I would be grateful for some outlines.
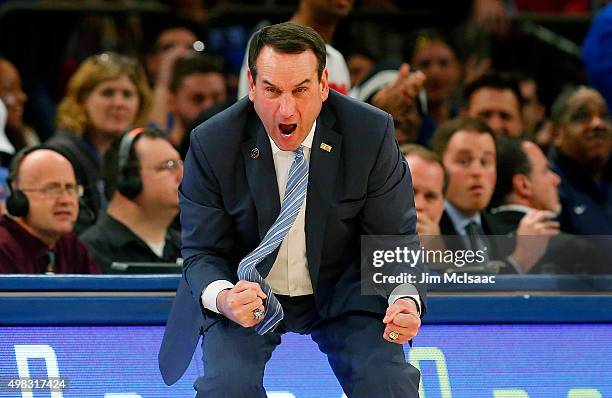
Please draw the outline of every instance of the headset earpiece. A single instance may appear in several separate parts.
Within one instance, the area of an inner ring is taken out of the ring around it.
[[[29,154],[40,149],[54,149],[41,145],[36,145],[28,147],[22,149],[15,154],[12,159],[9,166],[9,174],[7,178],[7,183],[9,190],[9,195],[6,200],[6,207],[9,214],[16,217],[26,217],[29,211],[29,202],[27,197],[24,192],[14,187],[14,183],[17,179],[19,167],[23,159]]]
[[[6,201],[6,208],[9,214],[16,217],[23,217],[27,216],[29,209],[29,202],[27,197],[23,191],[19,190],[13,190],[12,188],[8,188],[10,193]]]
[[[130,154],[135,143],[140,135],[145,129],[143,128],[137,128],[130,131],[122,137],[119,148],[118,165],[118,169],[117,190],[123,195],[131,200],[137,197],[142,190],[142,181],[140,175],[140,171],[138,167],[133,167],[130,163]]]

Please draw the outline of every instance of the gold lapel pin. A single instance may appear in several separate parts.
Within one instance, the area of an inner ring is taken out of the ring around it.
[[[250,157],[253,159],[257,159],[259,157],[260,153],[258,148],[254,148],[251,150]]]
[[[325,143],[321,143],[320,145],[320,149],[321,149],[327,152],[331,152],[332,148],[333,147]]]

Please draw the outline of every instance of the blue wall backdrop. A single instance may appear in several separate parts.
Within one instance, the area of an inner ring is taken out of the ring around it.
[[[466,398],[490,397],[501,398],[550,397],[587,398],[612,397],[612,324],[520,324],[492,325],[424,325],[412,349],[406,352],[412,363],[423,371],[421,397]],[[194,397],[192,382],[203,371],[199,352],[184,377],[172,388],[164,385],[157,367],[157,353],[163,334],[162,326],[100,326],[26,327],[0,327],[0,397],[113,398]],[[287,333],[268,366],[265,382],[270,398],[341,398],[343,394],[324,357],[309,337]],[[22,390],[8,387],[8,381],[19,377],[18,360],[31,378],[45,378],[54,371],[67,382],[67,389],[52,395],[49,390],[34,390],[32,395],[22,395]]]

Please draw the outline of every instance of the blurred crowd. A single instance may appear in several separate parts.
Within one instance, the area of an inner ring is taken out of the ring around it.
[[[391,55],[369,45],[351,15],[411,12],[410,6],[398,1],[302,0],[293,2],[257,1],[263,7],[294,7],[290,22],[314,27],[326,41],[330,88],[392,114],[398,143],[411,170],[418,221],[416,227],[424,245],[454,245],[427,237],[462,236],[465,247],[488,247],[492,262],[472,272],[523,274],[612,274],[607,237],[612,235],[612,123],[609,111],[612,101],[612,5],[583,0],[545,1],[472,0],[449,3],[431,1],[430,15],[442,15],[433,26],[414,26]],[[51,75],[15,56],[13,49],[29,43],[2,43],[7,35],[0,35],[0,102],[0,273],[121,273],[112,263],[180,263],[180,231],[178,193],[191,130],[249,93],[246,49],[251,31],[272,22],[263,20],[254,25],[225,28],[208,24],[210,15],[240,3],[229,1],[185,1],[141,2],[162,6],[166,12],[150,27],[133,11],[112,15],[90,12],[80,13],[70,32]],[[529,12],[594,17],[585,38],[574,46],[545,28],[528,30],[518,17]],[[491,236],[505,236],[512,242],[509,248],[497,247]],[[335,35],[340,25],[348,38],[336,45]],[[554,72],[571,69],[567,65],[579,65],[579,72],[564,75]],[[124,6],[129,1],[107,1]]]

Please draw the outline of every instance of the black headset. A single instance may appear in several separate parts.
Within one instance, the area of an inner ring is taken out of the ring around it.
[[[6,207],[9,214],[16,217],[23,217],[27,216],[29,209],[29,202],[27,196],[23,191],[14,188],[13,184],[17,177],[20,164],[27,155],[38,150],[47,149],[56,152],[65,157],[65,155],[50,147],[42,145],[34,145],[22,149],[15,154],[10,163],[9,172],[7,179],[7,183],[9,190],[9,195],[6,200]]]
[[[139,161],[135,155],[132,160],[130,156],[133,151],[132,149],[137,141],[140,137],[145,128],[136,128],[124,134],[119,145],[118,158],[118,169],[117,190],[123,195],[129,199],[134,199],[142,192],[143,185],[140,173]]]

